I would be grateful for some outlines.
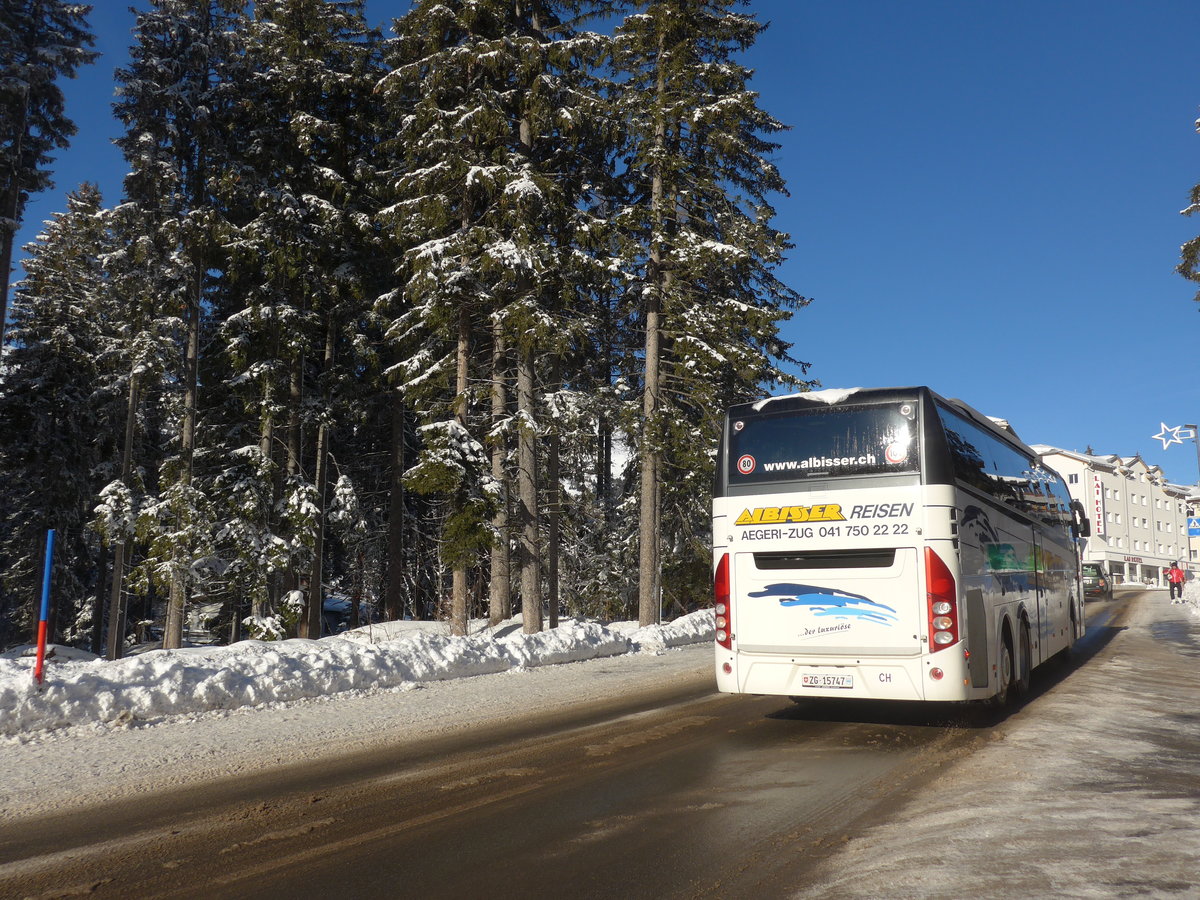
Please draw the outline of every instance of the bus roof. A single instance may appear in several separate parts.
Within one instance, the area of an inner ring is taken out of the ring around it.
[[[852,403],[883,403],[917,398],[923,395],[943,404],[982,428],[1016,444],[1033,456],[1037,455],[1019,436],[1007,420],[984,415],[960,399],[944,397],[926,386],[896,387],[828,389],[765,398],[730,408],[730,415],[745,415],[750,412],[802,410],[820,406],[836,406],[848,401]]]

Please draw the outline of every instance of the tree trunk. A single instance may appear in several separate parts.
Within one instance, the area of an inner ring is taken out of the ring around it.
[[[509,481],[506,470],[507,438],[496,432],[491,451],[492,476],[499,486],[499,500],[493,524],[497,537],[490,554],[489,607],[489,621],[493,626],[512,616],[509,502]],[[505,380],[505,342],[501,323],[495,322],[493,326],[493,345],[491,387],[491,400],[493,429],[498,429],[508,413]]]
[[[103,599],[108,582],[107,578],[108,554],[107,549],[101,541],[98,547],[96,566],[98,573],[92,607],[92,623],[89,648],[92,653],[98,656],[102,653],[103,641],[104,604]]]
[[[331,402],[328,389],[326,393],[324,414],[318,429],[317,438],[315,479],[317,512],[314,541],[314,552],[307,596],[305,615],[301,621],[300,636],[316,640],[321,637],[323,604],[323,571],[329,459],[330,429],[329,419]],[[323,372],[326,380],[331,378],[335,348],[335,328],[332,318],[327,325],[323,365]]]
[[[0,212],[0,273],[2,280],[2,292],[0,296],[0,347],[2,347],[7,324],[7,312],[13,249],[16,233],[19,227],[20,199],[21,192],[20,177],[22,148],[29,117],[29,87],[27,83],[23,87],[23,101],[21,105],[21,118],[12,132],[15,136],[14,145],[11,151],[14,162],[13,170],[5,191],[3,208]]]
[[[653,433],[658,404],[659,384],[659,344],[658,339],[659,317],[657,300],[651,299],[646,313],[645,382],[643,401],[643,434],[640,454],[641,472],[639,506],[639,625],[644,626],[656,623],[658,618],[658,604],[655,588],[659,563],[657,522],[659,457]]]
[[[470,320],[468,311],[465,305],[460,309],[456,358],[456,385],[455,418],[459,425],[465,429],[467,425],[467,392],[469,387]],[[467,573],[465,565],[457,553],[452,569],[451,617],[451,634],[459,636],[466,635],[468,630]]]
[[[388,619],[397,620],[402,619],[404,614],[404,579],[405,547],[404,534],[406,511],[406,497],[403,477],[406,467],[405,439],[406,421],[403,397],[397,389],[391,394],[392,436],[388,524],[388,559],[385,606]]]
[[[121,541],[114,546],[113,576],[110,599],[109,624],[107,647],[107,659],[112,660],[120,659],[123,655],[127,615],[127,601],[123,589],[123,582],[125,562],[131,550],[131,542]]]
[[[286,476],[291,477],[300,473],[301,467],[302,443],[301,409],[303,401],[303,352],[298,352],[289,373],[289,402],[287,432],[286,459]]]
[[[107,659],[112,660],[120,658],[123,654],[126,619],[126,604],[123,589],[124,565],[131,549],[130,543],[123,539],[115,542],[111,592],[109,606],[109,625],[107,647]],[[138,374],[134,370],[130,377],[127,401],[127,416],[122,454],[121,482],[128,486],[132,469],[132,459],[138,401],[139,385]]]
[[[286,433],[286,461],[280,497],[289,489],[291,480],[301,474],[301,463],[303,439],[302,419],[304,352],[298,351],[289,371],[288,410]],[[299,588],[299,579],[293,559],[289,564],[283,578],[282,593],[286,594]]]
[[[650,239],[645,333],[643,413],[643,431],[640,451],[641,477],[639,503],[639,624],[644,627],[659,621],[659,606],[656,589],[659,577],[658,490],[659,451],[657,444],[656,423],[660,393],[660,319],[666,282],[662,261],[662,244],[664,237],[664,182],[661,166],[655,161],[651,184],[651,213],[653,227]],[[658,43],[656,88],[658,116],[655,132],[655,159],[660,159],[666,143],[666,127],[663,110],[666,88],[663,60],[665,52],[665,33],[660,33]]]
[[[605,524],[611,523],[612,515],[612,425],[607,409],[611,399],[612,373],[615,356],[611,334],[611,323],[606,309],[602,345],[602,357],[604,369],[600,383],[604,404],[601,408],[597,429],[597,445],[595,479],[595,490],[597,500],[600,504]]]
[[[316,503],[318,511],[315,527],[313,557],[305,613],[300,623],[299,636],[303,638],[317,639],[321,637],[323,604],[323,572],[327,483],[328,479],[329,445],[329,424],[323,421],[318,428],[316,470]]]
[[[352,631],[360,626],[360,612],[365,576],[365,559],[363,551],[359,550],[355,554],[355,560],[352,578],[351,605],[349,614],[348,627]]]
[[[517,381],[518,391],[518,485],[520,517],[522,527],[520,556],[523,630],[527,635],[542,631],[542,604],[540,574],[539,521],[537,486],[537,449],[534,356],[530,339],[528,335],[518,343]],[[533,148],[533,127],[529,112],[525,111],[519,123],[519,139],[527,155],[531,155]],[[529,0],[532,31],[540,31],[539,8],[536,0]],[[521,285],[526,289],[532,289],[531,285]]]
[[[15,173],[4,196],[4,208],[0,215],[0,275],[2,275],[2,293],[0,293],[0,346],[2,346],[7,324],[7,314],[9,287],[12,265],[12,254],[16,230],[18,226],[17,220],[19,188],[16,184],[17,177]]]
[[[262,465],[269,471],[274,437],[273,400],[269,382],[263,389],[263,410],[260,425],[260,442],[259,451]],[[265,599],[259,594],[255,594],[249,612],[253,617],[264,617],[274,613],[276,606],[276,597],[275,590],[277,583],[272,573],[264,573],[267,582],[265,586],[266,595]],[[236,625],[240,620],[242,611],[240,598],[235,597],[232,601],[234,607],[233,616],[235,627],[231,632],[231,641],[235,640],[240,632]],[[275,532],[274,505],[273,501],[271,509],[267,510],[264,530],[271,533]],[[278,495],[272,478],[272,500],[278,502]]]
[[[186,508],[184,522],[177,519],[176,524],[190,531],[192,527],[190,489],[193,477],[198,379],[199,340],[203,273],[196,275],[195,290],[188,313],[185,364],[184,406],[181,427],[181,470],[179,479]],[[169,593],[169,600],[163,644],[164,649],[174,649],[182,646],[183,623],[188,590],[184,572],[191,567],[191,547],[175,547]]]
[[[536,420],[534,402],[534,367],[532,347],[524,346],[520,349],[518,364],[518,485],[521,527],[521,580],[523,631],[528,635],[542,630],[542,609],[540,585],[539,525],[538,520],[537,491]]]
[[[547,474],[548,486],[547,509],[548,516],[547,583],[548,626],[552,630],[557,628],[560,597],[559,575],[561,531],[561,483],[560,474],[561,452],[561,430],[559,422],[555,421],[547,442]],[[556,390],[561,389],[561,362],[555,358],[552,382]]]

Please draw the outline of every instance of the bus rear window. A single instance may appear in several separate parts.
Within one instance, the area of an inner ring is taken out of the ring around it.
[[[728,476],[730,485],[892,473],[915,473],[919,468],[917,405],[916,400],[871,406],[815,408],[808,410],[744,415],[732,418],[729,424]]]

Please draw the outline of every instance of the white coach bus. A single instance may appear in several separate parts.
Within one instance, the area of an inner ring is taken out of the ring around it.
[[[958,401],[943,398],[926,387],[812,392],[763,400],[729,409],[718,453],[713,514],[716,617],[716,678],[720,691],[794,697],[847,697],[927,701],[1004,700],[1027,687],[1032,670],[1082,637],[1084,624],[1077,542],[1089,526],[1082,507],[1071,500],[1062,481],[1011,430]]]

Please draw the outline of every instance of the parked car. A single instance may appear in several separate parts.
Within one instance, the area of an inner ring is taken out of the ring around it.
[[[1113,600],[1113,587],[1112,580],[1101,563],[1083,563],[1082,569],[1085,599]]]

